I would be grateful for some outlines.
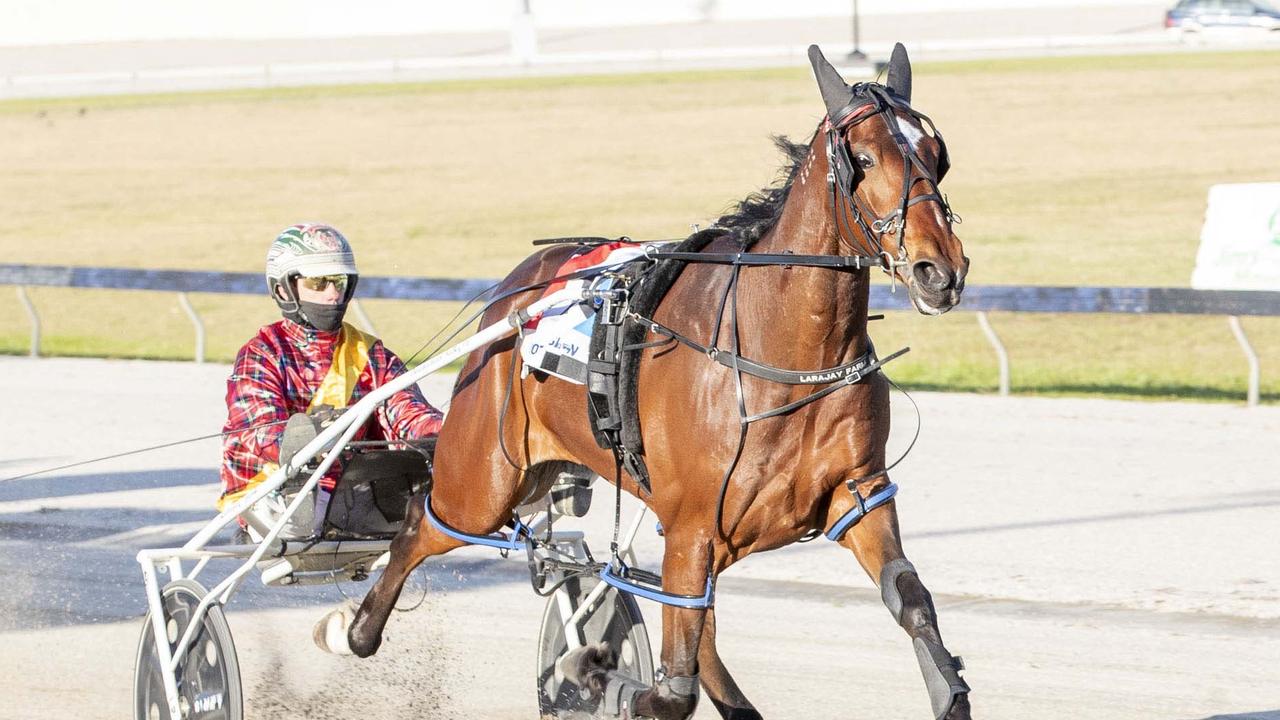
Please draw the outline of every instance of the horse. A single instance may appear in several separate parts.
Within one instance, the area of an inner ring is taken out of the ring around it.
[[[387,619],[408,575],[421,561],[466,544],[430,521],[429,514],[459,532],[483,536],[500,530],[520,504],[542,495],[565,464],[584,467],[643,500],[666,532],[661,590],[684,598],[703,595],[725,569],[753,553],[775,549],[824,531],[849,550],[878,587],[891,614],[912,640],[936,718],[958,720],[971,717],[962,663],[944,647],[931,596],[904,553],[886,465],[890,381],[864,359],[875,357],[867,330],[871,271],[878,268],[903,285],[918,312],[937,316],[959,303],[969,262],[952,227],[956,220],[937,185],[950,165],[944,142],[928,118],[911,107],[911,63],[901,43],[893,51],[885,83],[847,84],[813,45],[809,56],[827,113],[807,145],[777,139],[790,160],[785,182],[751,195],[722,219],[700,255],[736,261],[703,262],[686,252],[682,272],[653,312],[651,329],[682,337],[682,343],[648,343],[637,370],[638,404],[648,482],[619,469],[619,457],[599,444],[579,411],[587,402],[584,386],[522,371],[516,336],[472,352],[462,368],[439,439],[430,498],[418,497],[391,547],[390,562],[354,614],[342,620],[350,650],[363,658],[377,651]],[[760,718],[717,654],[715,607],[665,605],[663,611],[662,671],[656,684],[630,690],[631,715],[672,720],[692,715],[702,689],[723,718]],[[498,288],[513,294],[487,309],[481,325],[497,322],[536,299],[541,288],[575,249],[552,245],[527,257]],[[821,391],[742,372],[748,361],[791,368],[839,368],[838,379]],[[609,681],[610,658],[597,648],[582,648],[561,666],[599,694]]]

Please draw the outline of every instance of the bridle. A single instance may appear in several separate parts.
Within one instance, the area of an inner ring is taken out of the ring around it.
[[[961,223],[960,217],[954,213],[938,187],[949,168],[949,156],[944,140],[929,117],[915,110],[885,86],[875,83],[860,83],[851,87],[851,101],[824,121],[826,154],[828,162],[827,185],[839,243],[853,254],[872,256],[879,259],[881,266],[892,278],[896,278],[895,269],[909,264],[904,235],[908,208],[932,200],[940,205],[948,225]],[[857,191],[859,172],[849,149],[847,138],[851,129],[877,116],[882,117],[899,151],[904,167],[902,187],[898,202],[890,212],[880,216]],[[904,112],[928,127],[930,134],[939,143],[939,159],[936,173],[928,167],[906,138],[900,126],[897,111]],[[895,236],[897,256],[885,249],[885,236]],[[928,192],[911,197],[911,191],[919,181],[931,188]],[[855,224],[861,235],[854,232]]]

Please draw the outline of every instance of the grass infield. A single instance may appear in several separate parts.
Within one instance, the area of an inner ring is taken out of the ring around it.
[[[808,70],[784,69],[307,88],[0,102],[0,213],[2,262],[249,271],[261,270],[267,245],[281,226],[309,218],[330,222],[348,233],[365,274],[499,278],[529,252],[532,238],[578,234],[627,235],[640,239],[681,237],[775,177],[780,160],[768,135],[809,136],[824,110]],[[933,118],[948,140],[954,167],[943,188],[965,221],[958,230],[973,261],[972,284],[1187,286],[1210,184],[1275,180],[1280,154],[1274,130],[1280,113],[1280,52],[1151,55],[919,64],[915,72],[914,104]],[[1223,317],[991,314],[1010,351],[1015,391],[1238,400],[1244,393],[1246,366]],[[172,293],[30,289],[44,321],[44,351],[51,354],[181,358],[192,356],[193,332]],[[996,361],[964,304],[936,320],[898,312],[874,327],[883,351],[910,344],[914,351],[889,367],[892,376],[913,387],[989,391],[996,383]],[[198,294],[191,296],[209,331],[209,357],[223,360],[276,312],[268,299]],[[457,304],[368,301],[365,306],[389,346],[408,357],[458,309]],[[1244,325],[1262,358],[1264,400],[1280,400],[1280,318],[1245,318]],[[13,289],[0,292],[0,353],[26,353],[29,327]]]

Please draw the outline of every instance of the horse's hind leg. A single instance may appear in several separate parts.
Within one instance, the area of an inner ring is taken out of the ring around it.
[[[425,520],[425,496],[417,495],[411,501],[409,511],[401,529],[391,543],[389,563],[363,600],[353,619],[347,617],[345,607],[330,613],[317,624],[314,635],[317,645],[330,652],[343,653],[346,649],[360,657],[367,657],[375,653],[380,645],[385,625],[410,573],[426,558],[446,552],[464,544],[440,533]],[[341,647],[345,640],[347,647]]]
[[[945,649],[937,623],[936,612],[931,596],[902,550],[895,504],[890,502],[871,511],[840,540],[841,544],[851,549],[864,569],[880,588],[883,601],[895,619],[911,637],[929,695],[935,717],[941,720],[967,720],[971,717],[968,697],[969,687],[960,676],[961,663]],[[829,524],[853,506],[852,495],[841,487],[832,503]]]
[[[716,634],[715,612],[713,608],[706,611],[698,653],[698,667],[701,681],[709,699],[725,720],[760,720],[761,716],[747,699],[729,673],[718,653],[715,642]]]
[[[685,720],[693,715],[700,695],[699,676],[699,655],[704,622],[709,610],[663,605],[662,679],[654,686],[643,687],[613,670],[614,664],[608,652],[589,647],[572,651],[561,660],[561,667],[577,684],[603,696],[603,709],[616,716],[629,716],[621,709],[626,708],[630,715],[661,720]],[[668,532],[667,549],[663,563],[663,590],[682,595],[701,596],[706,589],[707,555],[711,549],[677,553],[670,548],[687,546]]]

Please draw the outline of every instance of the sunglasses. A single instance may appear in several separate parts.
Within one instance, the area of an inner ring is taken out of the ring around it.
[[[344,274],[336,274],[316,277],[301,277],[298,279],[300,284],[312,291],[323,291],[330,285],[335,286],[339,292],[345,292],[348,284],[348,275]]]

